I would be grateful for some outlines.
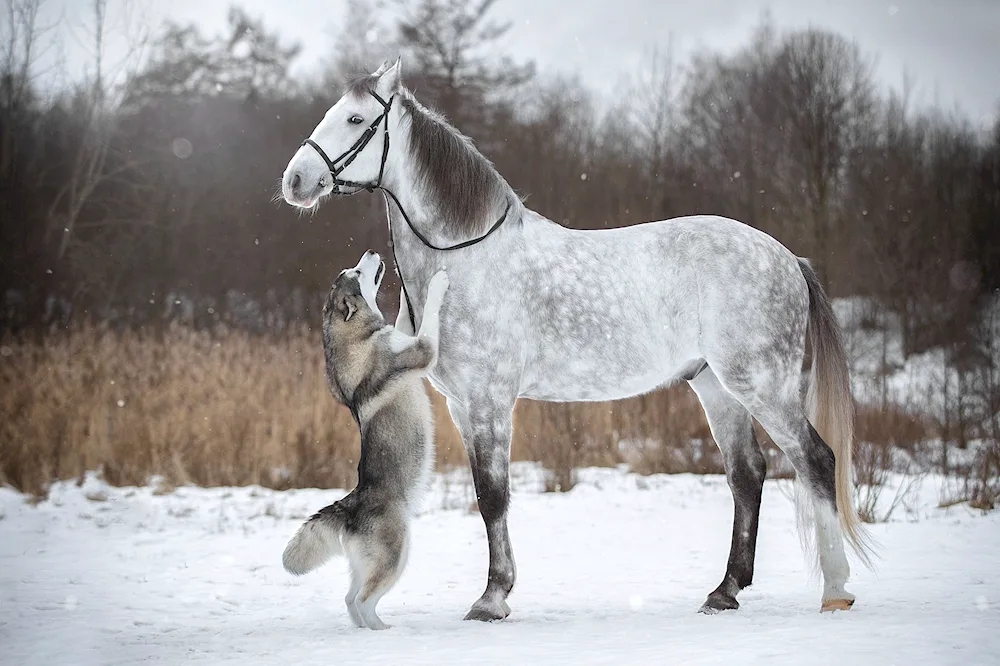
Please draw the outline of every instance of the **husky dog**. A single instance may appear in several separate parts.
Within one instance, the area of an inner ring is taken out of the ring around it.
[[[334,397],[349,408],[362,433],[357,487],[342,499],[318,511],[300,527],[283,552],[283,565],[288,572],[300,576],[320,566],[335,555],[346,554],[351,572],[351,584],[345,600],[351,619],[356,626],[383,630],[389,627],[376,615],[376,604],[400,577],[408,555],[408,522],[426,485],[433,460],[433,421],[430,403],[422,379],[438,360],[439,311],[449,284],[445,271],[436,272],[427,288],[427,305],[416,337],[385,323],[375,301],[386,268],[379,255],[368,249],[355,268],[343,270],[333,283],[323,310],[323,340],[327,382]]]

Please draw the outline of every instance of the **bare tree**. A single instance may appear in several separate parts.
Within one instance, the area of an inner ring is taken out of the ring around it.
[[[755,32],[749,44],[731,56],[725,57],[715,54],[698,55],[693,60],[683,93],[683,128],[685,159],[692,169],[690,194],[693,206],[697,211],[732,215],[774,235],[794,248],[799,246],[800,229],[790,205],[790,181],[782,125],[773,94],[776,75],[774,63],[781,42],[770,23],[765,22]]]
[[[858,137],[874,112],[875,96],[871,64],[862,55],[858,46],[833,33],[811,29],[787,35],[776,58],[775,96],[779,104],[780,120],[786,127],[787,154],[792,160],[792,178],[799,181],[804,205],[801,211],[806,216],[813,235],[810,255],[822,280],[829,281],[828,257],[831,252],[832,230],[836,208],[843,200],[843,182],[847,160],[858,142]]]
[[[71,102],[72,112],[81,129],[63,184],[51,201],[47,215],[47,237],[58,236],[56,259],[63,260],[75,237],[76,229],[85,206],[99,186],[136,167],[139,163],[139,158],[126,158],[109,161],[109,151],[128,80],[133,75],[140,61],[145,36],[142,32],[129,34],[130,44],[127,53],[120,61],[109,67],[104,60],[107,20],[108,0],[93,0],[92,5],[94,22],[91,35],[94,55],[93,68],[87,75]],[[126,85],[121,85],[117,79],[123,79]]]
[[[149,101],[171,96],[191,98],[219,96],[236,97],[253,103],[264,97],[291,96],[298,92],[288,76],[288,68],[301,49],[297,43],[286,45],[282,43],[277,33],[266,29],[261,19],[254,18],[238,7],[232,7],[227,18],[228,32],[223,38],[206,38],[194,24],[185,25],[169,22],[155,40],[151,61],[128,82],[127,90],[130,101]]]
[[[665,215],[672,209],[673,191],[680,185],[677,170],[677,142],[680,117],[680,94],[682,90],[682,73],[675,59],[673,38],[671,34],[665,47],[654,46],[645,53],[629,87],[625,103],[635,148],[642,162],[646,177],[646,191],[644,195],[647,202],[646,216],[651,220]]]
[[[401,45],[412,59],[423,80],[422,97],[454,120],[461,128],[469,121],[474,120],[484,101],[493,95],[507,91],[531,79],[535,72],[534,63],[518,64],[506,55],[495,56],[497,43],[510,29],[512,22],[501,23],[487,18],[497,0],[395,0],[404,14],[398,25]]]
[[[24,112],[33,92],[31,85],[35,75],[38,60],[50,46],[47,38],[52,29],[52,25],[43,25],[39,19],[39,13],[44,4],[44,0],[4,0],[2,9],[3,15],[0,21],[0,90],[0,110],[7,121],[0,126],[0,176],[7,176],[12,166],[17,137],[13,120],[14,116]]]
[[[333,36],[330,61],[330,65],[323,70],[321,82],[324,90],[333,97],[339,92],[340,85],[347,76],[363,71],[372,72],[384,61],[396,58],[399,49],[397,32],[394,26],[386,26],[377,19],[381,14],[377,9],[374,0],[347,0],[347,16],[343,26]]]

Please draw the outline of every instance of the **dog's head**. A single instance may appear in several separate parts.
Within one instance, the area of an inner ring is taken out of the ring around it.
[[[331,287],[323,311],[324,325],[330,327],[338,327],[342,324],[354,322],[367,321],[372,317],[383,318],[375,301],[385,270],[385,265],[378,254],[368,249],[355,267],[341,271]]]

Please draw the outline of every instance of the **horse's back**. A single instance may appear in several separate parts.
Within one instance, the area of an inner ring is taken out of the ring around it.
[[[740,345],[760,346],[804,317],[804,283],[794,254],[769,235],[731,218],[704,215],[679,217],[616,228],[587,231],[572,230],[546,221],[526,230],[523,248],[525,263],[518,266],[531,319],[529,395],[543,399],[605,399],[643,393],[678,378],[695,359],[739,354]],[[801,313],[789,315],[782,310],[789,307]]]

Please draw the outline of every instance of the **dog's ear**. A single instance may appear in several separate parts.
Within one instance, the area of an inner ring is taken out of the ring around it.
[[[357,296],[352,294],[345,294],[341,299],[338,308],[338,310],[344,317],[345,322],[349,321],[350,319],[357,310]]]

